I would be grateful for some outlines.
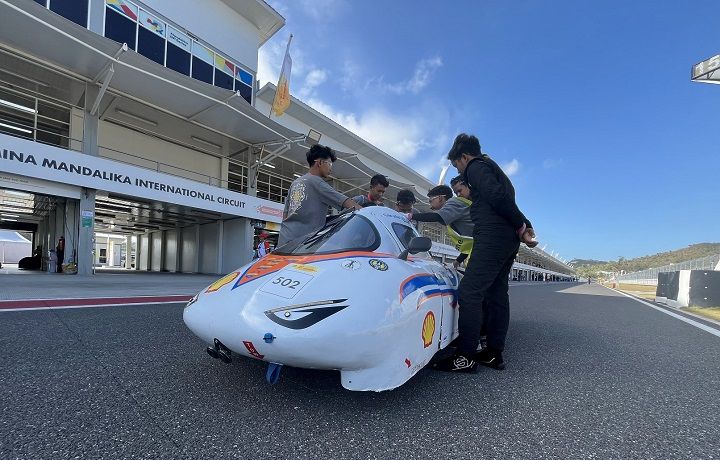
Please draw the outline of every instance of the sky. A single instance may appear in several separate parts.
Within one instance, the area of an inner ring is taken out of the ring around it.
[[[720,86],[689,81],[692,65],[720,53],[720,2],[712,0],[690,2],[629,0],[476,1],[268,0],[286,20],[286,25],[260,49],[258,71],[259,84],[276,83],[289,33],[294,35],[290,50],[293,61],[290,89],[293,95],[437,183],[453,139],[460,131],[477,135],[484,151],[502,165],[515,185],[518,205],[534,226],[540,246],[566,260],[631,258],[681,248],[694,243],[720,241]]]

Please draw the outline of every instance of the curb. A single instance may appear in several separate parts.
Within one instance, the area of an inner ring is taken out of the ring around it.
[[[151,296],[117,297],[83,298],[55,299],[46,299],[12,300],[0,301],[0,312],[7,311],[16,311],[50,309],[78,308],[131,305],[146,304],[159,304],[182,303],[189,301],[192,297],[191,295],[173,295],[169,296]]]

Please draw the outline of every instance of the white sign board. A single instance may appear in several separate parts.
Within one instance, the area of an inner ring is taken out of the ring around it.
[[[4,188],[13,189],[41,194],[51,196],[58,196],[76,199],[80,199],[81,195],[81,188],[73,185],[63,184],[52,182],[30,177],[13,174],[6,172],[0,165],[0,188]]]
[[[0,173],[7,173],[105,191],[136,197],[218,212],[272,222],[282,222],[283,204],[254,197],[217,187],[111,160],[75,152],[64,149],[6,135],[0,134]]]
[[[720,69],[720,54],[712,57],[693,66],[691,79],[694,79],[702,77],[716,70]]]

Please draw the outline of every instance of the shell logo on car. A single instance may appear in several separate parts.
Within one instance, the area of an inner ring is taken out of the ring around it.
[[[432,343],[435,330],[435,317],[432,311],[431,311],[426,314],[423,322],[422,331],[422,336],[424,348],[429,347]]]

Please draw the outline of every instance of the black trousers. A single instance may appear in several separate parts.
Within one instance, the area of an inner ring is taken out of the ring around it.
[[[481,333],[481,326],[487,337],[487,346],[501,352],[504,348],[509,322],[509,311],[508,278],[520,244],[514,233],[505,231],[493,232],[486,232],[474,234],[473,249],[469,264],[459,287],[459,335],[456,341],[458,353],[467,356],[474,354],[477,348]]]
[[[64,250],[56,250],[57,260],[56,272],[60,273],[61,271],[62,273],[62,264],[64,260]]]

